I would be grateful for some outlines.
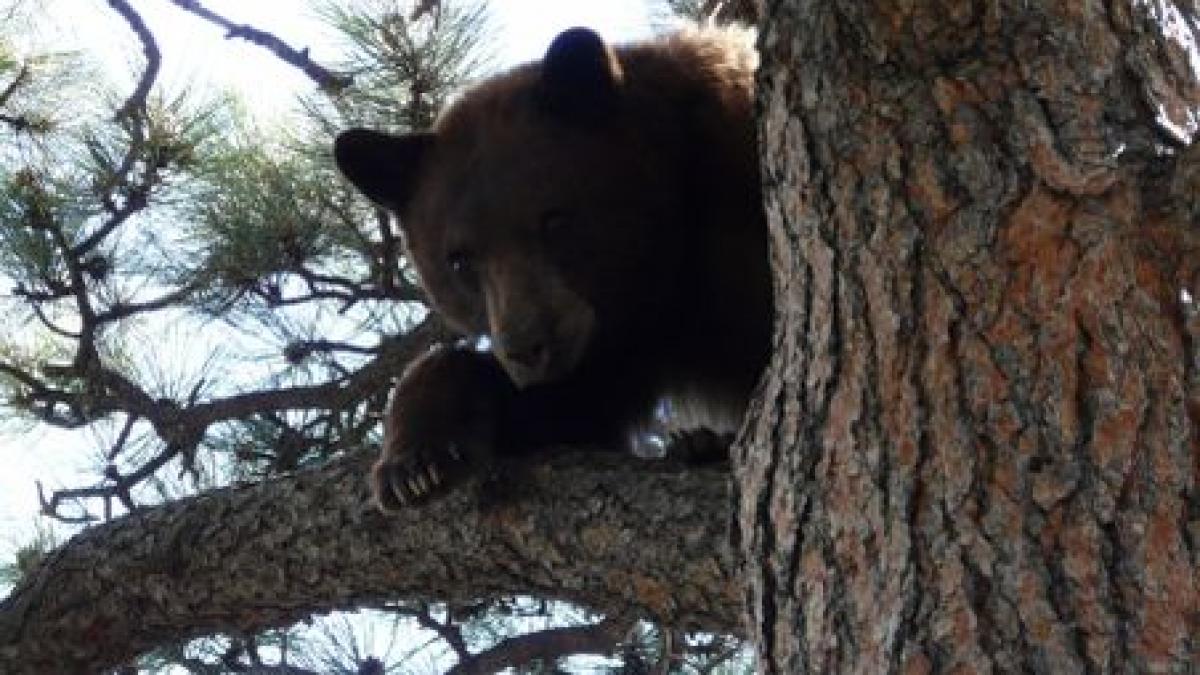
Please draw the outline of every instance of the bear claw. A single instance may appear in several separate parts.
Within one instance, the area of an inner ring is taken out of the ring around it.
[[[373,471],[372,490],[376,504],[385,512],[419,506],[435,499],[440,495],[452,489],[480,468],[474,460],[475,453],[469,453],[459,444],[452,441],[430,444],[441,448],[440,452],[411,449],[389,453],[387,457],[377,462]],[[430,447],[417,445],[416,448]]]
[[[401,507],[408,506],[408,497],[404,496],[404,491],[398,483],[392,481],[391,486],[391,495],[396,497],[396,502],[400,503]]]

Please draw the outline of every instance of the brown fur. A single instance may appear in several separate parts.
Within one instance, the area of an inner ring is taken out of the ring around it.
[[[740,417],[769,350],[770,290],[751,113],[753,54],[742,35],[726,31],[686,32],[611,50],[582,30],[559,36],[544,62],[524,66],[475,86],[445,112],[431,134],[395,137],[354,130],[339,138],[337,156],[344,172],[370,196],[399,213],[408,251],[438,312],[465,334],[490,336],[492,353],[442,347],[412,365],[399,384],[386,423],[386,440],[374,480],[377,498],[385,509],[423,500],[486,464],[490,457],[564,443],[613,447],[660,423],[654,412],[668,399],[677,419],[700,414],[686,423],[724,426]]]

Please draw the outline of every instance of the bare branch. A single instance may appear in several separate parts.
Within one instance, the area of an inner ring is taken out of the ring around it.
[[[353,80],[348,76],[334,73],[314,62],[310,57],[307,49],[297,50],[272,34],[245,24],[238,24],[202,6],[198,0],[170,0],[177,6],[227,31],[227,38],[241,38],[268,50],[287,63],[300,69],[324,91],[338,91],[350,85]]]
[[[139,418],[133,415],[128,415],[124,424],[116,439],[107,453],[107,459],[111,461],[115,460],[124,449],[134,426]]]
[[[24,116],[12,116],[4,114],[0,114],[0,122],[7,124],[16,132],[21,132],[30,128],[32,124],[28,118]]]
[[[65,338],[72,339],[79,339],[80,335],[78,332],[70,331],[59,326],[51,320],[46,314],[41,302],[31,301],[29,305],[37,318],[43,326],[53,333]],[[17,295],[23,295],[18,291]]]
[[[420,626],[437,634],[455,653],[461,662],[472,658],[468,649],[460,628],[452,623],[448,610],[446,622],[437,621],[429,611],[429,604],[421,603],[417,608],[398,608],[393,611],[415,618]]]
[[[23,64],[16,74],[12,81],[0,93],[0,107],[6,105],[16,91],[28,81],[30,76],[30,72],[28,64]]]
[[[87,238],[72,249],[74,255],[81,257],[90,251],[132,216],[148,206],[150,189],[149,183],[144,181],[140,184],[131,186],[126,193],[124,204],[117,206],[113,198],[112,189],[100,198],[110,215],[109,219]],[[141,151],[144,145],[144,135],[140,130],[136,131],[122,164],[114,173],[114,187],[121,182],[121,178],[128,174]]]
[[[161,55],[154,36],[138,13],[124,0],[108,0],[111,7],[122,16],[141,42],[146,59],[146,68],[133,91],[120,109],[114,114],[114,120],[125,122],[131,138],[130,144],[121,163],[112,173],[112,177],[103,193],[97,196],[111,217],[82,242],[69,249],[64,249],[64,255],[71,254],[78,258],[82,258],[129,218],[146,207],[148,203],[154,169],[150,167],[139,182],[127,188],[123,205],[117,206],[114,193],[133,169],[146,144],[147,100],[160,71]]]
[[[199,284],[194,283],[166,293],[157,298],[141,302],[122,302],[114,303],[106,310],[97,314],[96,319],[97,323],[106,323],[120,320],[137,314],[156,311],[176,306],[195,293]]]
[[[516,668],[537,661],[550,661],[570,655],[581,654],[607,655],[612,653],[624,638],[633,624],[633,620],[629,616],[615,615],[593,625],[551,629],[507,639],[488,650],[462,661],[447,671],[447,675],[483,675],[497,672],[511,667]]]
[[[122,16],[141,42],[147,63],[145,71],[127,101],[117,113],[116,118],[139,115],[145,110],[147,98],[160,70],[161,56],[153,35],[137,12],[124,0],[108,0],[110,6]]]
[[[432,316],[404,336],[389,340],[377,349],[375,358],[343,378],[320,384],[247,392],[200,403],[156,399],[124,374],[93,361],[86,365],[43,366],[47,376],[80,380],[79,392],[58,390],[14,365],[0,362],[0,372],[8,375],[31,391],[20,404],[48,424],[77,429],[110,414],[121,413],[148,423],[163,444],[161,450],[130,474],[121,474],[111,466],[102,485],[58,491],[43,503],[47,514],[64,521],[76,518],[59,514],[56,507],[67,502],[119,499],[129,511],[138,507],[129,499],[132,489],[178,457],[187,471],[208,430],[216,423],[260,417],[274,419],[281,430],[282,463],[293,469],[297,458],[314,447],[325,447],[320,441],[284,425],[275,413],[293,410],[342,410],[389,389],[393,378],[402,371],[405,364],[448,335],[441,321]],[[111,457],[120,453],[132,422],[126,419],[126,426],[108,453]],[[363,439],[368,427],[343,429],[350,438]],[[336,450],[335,444],[327,444],[330,452]]]

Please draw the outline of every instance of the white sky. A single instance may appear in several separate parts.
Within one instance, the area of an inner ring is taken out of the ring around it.
[[[310,91],[313,85],[304,75],[259,47],[240,40],[227,40],[219,29],[163,0],[130,0],[156,36],[163,58],[161,82],[173,91],[187,84],[207,85],[231,91],[243,99],[252,112],[264,117],[286,109],[296,94]],[[89,464],[86,444],[81,448],[79,437],[42,430],[26,434],[0,434],[0,560],[9,560],[16,547],[30,541],[38,505],[34,480],[42,480],[49,492],[56,487],[85,485],[97,477],[84,469]],[[590,26],[616,42],[650,35],[652,12],[645,0],[493,0],[488,4],[497,29],[496,69],[539,58],[553,36],[571,26]],[[102,0],[32,0],[33,12],[49,16],[27,38],[60,50],[83,50],[108,64],[114,78],[127,78],[132,70],[123,65],[140,62],[140,45],[124,23]],[[267,30],[297,48],[310,47],[313,59],[319,63],[332,57],[327,30],[305,0],[202,0],[203,5],[231,20]]]
[[[227,40],[220,29],[187,13],[165,0],[130,0],[156,36],[163,53],[163,80],[171,86],[184,82],[210,82],[236,91],[254,107],[285,105],[294,93],[312,87],[303,73],[245,40]],[[629,40],[649,34],[651,13],[646,0],[491,0],[489,8],[497,29],[497,69],[538,58],[555,35],[565,28],[586,24],[613,40]],[[295,48],[309,47],[318,64],[332,55],[328,31],[313,9],[311,0],[201,0],[202,5],[231,20],[268,30]],[[120,17],[102,0],[40,0],[72,42],[104,54],[117,67],[140,54],[140,47]]]

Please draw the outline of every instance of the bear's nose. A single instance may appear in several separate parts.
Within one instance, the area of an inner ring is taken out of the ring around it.
[[[515,384],[521,387],[545,380],[549,374],[552,358],[550,343],[543,337],[531,335],[516,338],[506,337],[497,341],[496,350],[502,364]]]
[[[544,340],[536,339],[521,343],[509,345],[506,351],[508,358],[514,362],[534,372],[543,371],[549,362],[549,350]]]

